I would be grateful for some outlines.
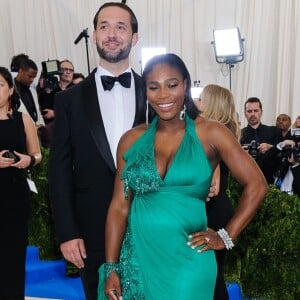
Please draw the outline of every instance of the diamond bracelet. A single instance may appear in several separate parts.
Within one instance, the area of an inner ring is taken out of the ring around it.
[[[106,262],[108,263],[104,263],[104,270],[105,278],[107,279],[110,275],[113,272],[117,272],[115,273],[119,274],[119,267],[118,263],[112,262]]]
[[[234,244],[232,240],[227,231],[223,228],[222,228],[218,230],[217,233],[223,241],[226,248],[228,250],[232,249],[234,246]]]

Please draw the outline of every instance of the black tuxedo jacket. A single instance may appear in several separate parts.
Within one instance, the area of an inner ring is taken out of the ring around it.
[[[59,243],[76,238],[83,238],[87,251],[104,251],[104,236],[105,222],[107,210],[112,197],[115,173],[115,166],[105,131],[98,100],[96,87],[95,70],[84,81],[55,95],[55,118],[49,164],[49,178],[50,198],[52,205],[54,222],[57,238]],[[136,93],[136,113],[133,127],[145,121],[146,107],[146,97],[141,77],[133,71]]]

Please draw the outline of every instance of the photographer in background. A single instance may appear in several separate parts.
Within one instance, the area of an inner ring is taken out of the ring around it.
[[[43,70],[43,73],[40,78],[39,82],[38,91],[39,95],[38,99],[41,110],[46,126],[40,130],[40,134],[42,146],[46,148],[50,147],[52,136],[52,130],[54,118],[55,117],[54,110],[54,98],[55,94],[59,92],[64,90],[73,85],[72,80],[73,80],[74,68],[72,62],[66,59],[58,63],[58,69],[48,75],[47,74],[46,70]],[[55,75],[59,75],[59,82],[58,80]]]
[[[269,185],[274,183],[274,175],[279,166],[280,160],[276,146],[281,140],[281,135],[280,131],[277,127],[273,126],[268,126],[261,123],[261,119],[263,111],[262,106],[260,99],[253,97],[248,98],[244,105],[244,113],[248,123],[248,125],[242,129],[241,138],[240,142],[243,146],[255,160],[263,173]]]
[[[283,192],[285,192],[291,195],[295,194],[300,197],[300,129],[292,130],[291,135],[293,139],[291,140],[285,140],[277,144],[277,148],[281,151],[281,164],[279,168],[276,173],[275,181],[275,185]]]
[[[54,95],[58,92],[62,91],[69,87],[73,85],[72,83],[74,71],[74,67],[71,61],[66,59],[59,63],[59,69],[56,74],[59,75],[59,82],[53,74],[47,78],[47,74],[42,74],[39,81],[38,91],[39,97],[39,102],[43,117],[46,124],[54,120]]]
[[[291,139],[291,133],[290,129],[291,125],[291,119],[289,115],[285,114],[279,114],[276,119],[276,126],[281,132],[281,141],[289,139]]]

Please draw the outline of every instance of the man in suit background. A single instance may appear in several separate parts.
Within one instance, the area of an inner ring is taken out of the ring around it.
[[[19,111],[26,113],[31,117],[35,124],[37,128],[41,127],[45,125],[40,109],[37,95],[35,87],[33,85],[34,80],[37,76],[38,68],[34,61],[28,58],[23,58],[20,62],[18,72],[14,80],[15,89],[19,96],[21,101],[21,105],[20,106]]]
[[[93,300],[97,299],[98,271],[99,265],[105,262],[104,235],[106,214],[112,195],[116,168],[115,164],[117,145],[121,135],[130,128],[145,121],[146,107],[146,99],[141,77],[136,74],[129,66],[129,55],[131,48],[138,42],[138,24],[135,15],[127,5],[122,3],[109,2],[102,5],[95,16],[93,38],[100,57],[98,67],[83,81],[77,85],[57,94],[55,100],[55,119],[52,144],[49,163],[49,175],[50,197],[53,209],[54,223],[60,248],[65,258],[79,268],[87,300]],[[109,76],[117,77],[121,75],[119,82]]]
[[[279,165],[280,160],[276,146],[279,142],[281,138],[281,134],[279,129],[277,127],[265,125],[261,123],[261,119],[263,111],[262,108],[262,104],[259,98],[255,97],[250,97],[252,98],[248,98],[244,105],[244,113],[248,123],[247,127],[243,127],[241,134],[241,139],[240,141],[242,145],[249,145],[245,147],[257,162],[257,163],[264,175],[268,184],[274,184],[274,175]],[[252,141],[256,141],[253,144]]]

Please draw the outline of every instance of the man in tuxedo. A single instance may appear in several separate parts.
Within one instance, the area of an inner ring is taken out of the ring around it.
[[[279,152],[276,147],[279,142],[281,138],[281,134],[279,129],[274,126],[268,126],[261,123],[261,119],[263,111],[262,106],[260,99],[255,97],[251,97],[245,102],[244,107],[244,113],[248,123],[247,127],[243,127],[241,134],[241,143],[249,152],[255,159],[257,163],[264,175],[268,184],[274,184],[274,175],[280,163]],[[255,141],[254,144],[250,142]]]
[[[130,8],[125,3],[108,2],[101,6],[95,16],[94,23],[93,41],[96,45],[100,59],[98,67],[82,82],[66,90],[55,95],[55,118],[49,164],[49,175],[50,197],[53,209],[54,223],[60,248],[65,258],[79,268],[87,300],[93,300],[97,299],[98,271],[99,265],[105,262],[105,242],[104,238],[106,214],[112,196],[116,167],[116,154],[118,141],[123,133],[138,124],[145,122],[146,108],[146,98],[142,80],[129,66],[129,55],[131,48],[138,42],[138,25],[136,17]]]

